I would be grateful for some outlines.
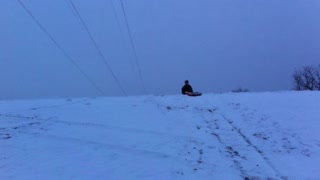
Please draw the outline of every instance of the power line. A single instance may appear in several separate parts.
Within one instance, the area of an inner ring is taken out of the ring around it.
[[[54,38],[50,34],[41,24],[38,20],[24,4],[19,0],[17,0],[19,3],[23,8],[30,16],[36,23],[45,33],[53,42],[61,51],[67,58],[79,71],[91,84],[102,96],[103,94],[103,92],[101,90],[94,82],[80,67],[67,53]]]
[[[143,89],[146,94],[146,88],[145,88],[143,80],[140,66],[137,55],[134,43],[132,36],[131,30],[128,22],[126,11],[124,5],[123,0],[120,0],[122,10],[125,21],[126,26],[128,33],[130,41],[131,47],[133,51],[135,61],[138,69],[139,75]]]
[[[84,28],[85,30],[88,34],[90,38],[93,43],[99,54],[103,60],[104,63],[107,68],[111,73],[114,79],[121,90],[124,94],[125,95],[127,96],[127,94],[123,87],[121,85],[117,77],[113,71],[112,70],[106,59],[106,58],[99,47],[93,36],[89,30],[88,26],[87,26],[79,12],[74,4],[72,0],[68,0],[70,3],[73,9]]]
[[[112,7],[113,13],[115,17],[118,27],[120,31],[122,42],[125,48],[128,52],[130,52],[128,47],[127,44],[126,42],[125,44],[124,32],[122,30],[121,26],[119,22],[120,22],[118,14],[116,10],[116,8],[114,4],[114,1],[112,0],[110,0]],[[136,82],[139,82],[139,77],[138,73],[139,74],[136,70],[138,69],[134,67],[136,66],[136,65],[134,60],[130,61],[133,64],[131,64],[133,68],[134,72],[137,76],[136,77]]]

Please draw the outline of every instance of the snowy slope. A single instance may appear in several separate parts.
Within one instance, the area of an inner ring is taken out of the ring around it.
[[[274,93],[206,94],[200,97],[188,97],[180,95],[172,96],[159,96],[90,98],[7,101],[0,102],[0,179],[242,179],[246,178],[255,179],[320,179],[320,117],[319,113],[320,101],[320,92],[272,92]]]

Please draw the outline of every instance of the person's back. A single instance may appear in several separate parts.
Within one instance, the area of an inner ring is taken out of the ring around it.
[[[189,86],[189,81],[187,80],[186,79],[185,84],[182,88],[181,91],[182,89],[182,94],[188,94],[193,93],[193,89],[192,88],[190,84]]]

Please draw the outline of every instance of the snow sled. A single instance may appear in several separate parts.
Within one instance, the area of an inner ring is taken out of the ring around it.
[[[201,96],[203,94],[199,92],[194,92],[192,93],[188,93],[185,95],[192,96]]]

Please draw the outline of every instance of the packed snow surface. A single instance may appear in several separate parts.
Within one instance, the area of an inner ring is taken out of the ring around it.
[[[264,93],[243,93],[205,94],[199,97],[190,97],[181,95],[159,96],[120,97],[90,98],[0,101],[0,179],[140,179],[209,179],[320,179],[320,92],[266,92]]]

